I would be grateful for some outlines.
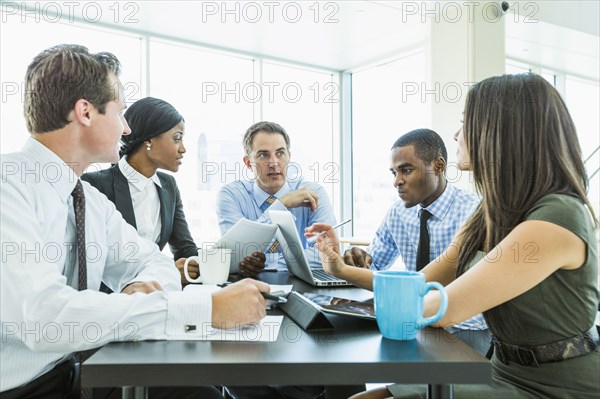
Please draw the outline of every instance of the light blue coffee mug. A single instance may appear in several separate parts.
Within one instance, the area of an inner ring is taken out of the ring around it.
[[[402,271],[375,271],[373,275],[373,284],[375,313],[378,326],[384,338],[399,340],[411,340],[416,338],[418,330],[440,320],[447,310],[447,295],[443,286],[437,282],[426,283],[424,274],[416,272]],[[424,319],[423,312],[424,297],[433,287],[441,293],[441,305],[436,315]]]

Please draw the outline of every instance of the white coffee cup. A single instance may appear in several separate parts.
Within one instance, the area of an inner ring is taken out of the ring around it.
[[[229,249],[214,247],[207,247],[207,248],[199,251],[199,256],[192,256],[187,258],[184,264],[184,274],[186,279],[191,283],[197,283],[201,282],[207,285],[212,285],[225,283],[228,279],[231,259],[231,250]],[[192,279],[189,274],[188,267],[189,262],[193,260],[199,265],[199,277],[196,279]]]

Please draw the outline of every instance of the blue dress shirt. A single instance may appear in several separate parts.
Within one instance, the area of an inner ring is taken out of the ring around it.
[[[442,195],[426,208],[422,208],[420,204],[410,208],[405,208],[403,201],[399,200],[392,206],[378,229],[372,243],[366,250],[373,258],[371,269],[382,270],[387,269],[393,265],[397,258],[401,256],[407,270],[416,271],[416,260],[420,230],[420,209],[425,209],[432,214],[427,223],[430,239],[430,260],[434,259],[444,251],[452,241],[461,226],[474,211],[479,204],[480,200],[476,194],[460,189],[448,184]]]
[[[448,184],[442,195],[426,208],[422,208],[420,204],[410,208],[405,208],[403,201],[399,200],[391,207],[376,233],[375,237],[370,245],[366,250],[372,257],[371,269],[382,270],[390,268],[400,255],[407,271],[416,271],[416,260],[420,230],[420,215],[421,209],[425,209],[432,214],[427,223],[430,239],[430,260],[434,260],[449,246],[459,229],[476,209],[480,202],[479,196],[469,191],[460,189]],[[482,316],[479,315],[459,325],[460,329],[483,329],[487,328]]]
[[[236,222],[242,218],[263,223],[271,223],[265,210],[286,210],[292,213],[300,237],[311,266],[316,267],[321,266],[317,251],[313,248],[308,248],[304,234],[304,229],[315,223],[325,223],[333,225],[336,221],[330,201],[324,188],[318,184],[300,179],[286,182],[278,192],[273,195],[279,199],[270,205],[266,200],[271,196],[261,189],[254,180],[245,181],[237,180],[222,187],[217,196],[217,215],[221,234],[225,234]],[[318,209],[314,212],[308,207],[287,208],[278,200],[289,193],[306,188],[318,194]],[[273,267],[276,262],[279,269],[286,269],[285,262],[281,254],[267,254],[269,259],[267,261],[268,267]]]

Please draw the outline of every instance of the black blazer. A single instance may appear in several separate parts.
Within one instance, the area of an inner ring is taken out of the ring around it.
[[[198,254],[197,246],[193,240],[186,221],[178,188],[174,178],[168,174],[156,172],[163,188],[156,186],[160,201],[160,209],[162,226],[159,237],[156,243],[161,251],[168,241],[174,260],[184,257],[194,256]],[[95,187],[112,201],[127,223],[137,229],[130,191],[127,180],[116,163],[111,168],[95,172],[86,173],[80,177]]]

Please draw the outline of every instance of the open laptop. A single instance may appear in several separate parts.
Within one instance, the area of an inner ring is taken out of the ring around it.
[[[271,221],[279,226],[276,237],[280,244],[280,247],[290,273],[304,281],[314,286],[348,286],[353,285],[346,281],[330,275],[325,272],[322,268],[311,268],[305,254],[303,246],[294,221],[293,215],[287,211],[279,211],[274,210],[268,211]]]

